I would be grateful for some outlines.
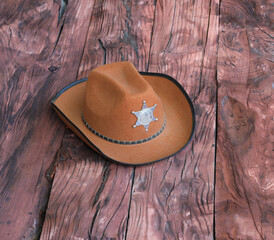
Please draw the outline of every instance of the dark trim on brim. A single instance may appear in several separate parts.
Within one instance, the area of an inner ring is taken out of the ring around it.
[[[195,127],[196,123],[195,116],[194,108],[192,102],[190,98],[179,82],[178,83],[175,79],[168,75],[164,74],[148,72],[140,72],[141,75],[155,76],[164,78],[174,83],[180,90],[183,93],[187,100],[191,109],[193,120],[192,131],[188,141],[182,148],[173,154],[170,155],[161,159],[146,163],[134,164],[120,162],[111,158],[107,156],[96,146],[92,143],[74,123],[70,121],[62,111],[54,104],[57,98],[63,93],[70,88],[74,86],[83,82],[87,81],[87,77],[76,81],[70,84],[58,92],[52,100],[51,103],[56,110],[77,130],[87,141],[93,147],[105,158],[113,162],[125,165],[134,166],[144,165],[161,161],[162,160],[166,159],[175,155],[184,149],[191,141],[194,135]]]
[[[83,82],[87,81],[88,78],[87,77],[82,79],[81,79],[74,82],[65,87],[56,94],[52,100],[51,103],[54,104],[57,98],[63,93],[70,88],[74,86]]]

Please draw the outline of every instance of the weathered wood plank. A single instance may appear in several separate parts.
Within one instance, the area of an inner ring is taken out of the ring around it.
[[[102,237],[107,237],[111,233],[111,237],[124,238],[127,222],[127,212],[131,187],[132,167],[122,167],[116,164],[112,164],[88,148],[84,143],[77,139],[71,131],[67,129],[60,151],[60,160],[57,167],[47,212],[46,218],[43,229],[41,239],[96,239],[95,234],[99,232]],[[111,224],[116,221],[117,225]]]
[[[91,5],[90,1],[71,2],[71,6],[66,9],[60,25],[57,28],[58,10],[59,5],[53,1],[1,1],[0,14],[0,73],[1,82],[0,87],[0,159],[0,231],[1,239],[32,239],[39,236],[48,199],[49,188],[51,184],[46,178],[46,172],[54,159],[62,139],[64,128],[51,109],[50,100],[58,89],[75,79],[80,61],[88,25],[85,20],[91,15],[90,10]],[[48,173],[50,178],[52,173]]]
[[[64,160],[57,168],[43,229],[41,239],[65,239],[69,237],[76,239],[125,239],[127,234],[128,214],[134,174],[134,167],[118,165],[105,160],[81,142],[75,135],[68,131],[65,135],[60,152]],[[86,77],[91,69],[101,64],[124,60],[128,60],[134,63],[139,69],[144,71],[148,61],[155,5],[153,1],[108,1],[95,1],[90,26],[82,59],[79,70],[78,78]]]
[[[92,17],[90,29],[87,38],[85,51],[79,69],[78,78],[87,77],[90,70],[99,65],[105,64],[117,61],[129,61],[133,63],[139,71],[145,71],[148,63],[151,37],[155,6],[153,2],[149,0],[141,1],[130,1],[126,0],[122,1],[112,1],[108,0],[103,2],[99,1],[94,7],[94,13]]]
[[[196,132],[193,140],[187,148],[174,156],[158,163],[136,168],[129,219],[128,239],[212,239],[213,235],[214,187],[214,163],[215,141],[215,108],[216,96],[215,91],[217,55],[218,13],[218,1],[157,1],[155,22],[148,70],[170,74],[181,83],[194,101],[194,105],[196,112]]]
[[[216,239],[273,239],[274,208],[273,141],[273,71],[274,67],[273,42],[273,16],[274,10],[272,1],[249,0],[245,1],[223,0],[221,7],[221,15],[220,38],[218,60],[218,82],[219,86],[218,105],[218,130],[216,188]]]

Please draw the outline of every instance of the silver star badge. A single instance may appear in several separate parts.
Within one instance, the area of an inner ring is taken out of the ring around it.
[[[156,106],[157,106],[156,104],[153,106],[149,108],[146,104],[146,101],[143,101],[143,105],[141,110],[136,112],[134,111],[132,111],[132,115],[133,114],[137,117],[137,121],[136,122],[134,126],[133,124],[133,128],[137,127],[138,126],[142,125],[144,126],[146,131],[148,131],[149,124],[154,121],[155,121],[159,120],[153,116],[153,112],[154,112]]]

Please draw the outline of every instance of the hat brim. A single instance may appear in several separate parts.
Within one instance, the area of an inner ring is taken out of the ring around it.
[[[162,160],[171,156],[182,150],[190,141],[193,135],[195,127],[195,117],[193,105],[188,95],[179,83],[174,79],[168,75],[155,73],[139,72],[143,77],[155,91],[162,101],[166,119],[166,125],[164,131],[157,137],[149,141],[140,144],[130,145],[123,145],[110,142],[103,139],[95,135],[87,128],[82,119],[81,115],[84,99],[85,89],[87,78],[79,80],[69,85],[60,91],[52,100],[52,105],[60,117],[71,130],[77,134],[80,138],[94,150],[106,158],[113,161],[125,164],[133,165],[146,164]]]

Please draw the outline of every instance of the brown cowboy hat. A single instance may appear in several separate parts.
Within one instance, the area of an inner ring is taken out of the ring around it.
[[[193,134],[195,123],[194,109],[190,99],[187,94],[178,82],[171,77],[163,74],[138,72],[134,66],[128,62],[118,62],[97,67],[92,70],[88,78],[79,80],[69,85],[63,89],[56,95],[52,101],[53,107],[64,122],[88,145],[97,152],[108,159],[121,163],[134,165],[150,163],[166,158],[176,153],[186,146]]]

